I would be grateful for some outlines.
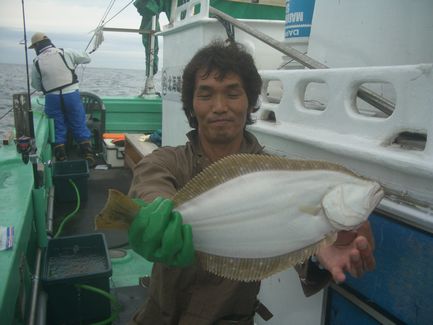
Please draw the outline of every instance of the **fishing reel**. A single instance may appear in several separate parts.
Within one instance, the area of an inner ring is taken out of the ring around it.
[[[26,165],[31,159],[32,163],[37,163],[36,146],[35,139],[32,138],[27,136],[23,135],[16,140],[16,144],[17,152],[21,154],[22,158],[22,160]]]

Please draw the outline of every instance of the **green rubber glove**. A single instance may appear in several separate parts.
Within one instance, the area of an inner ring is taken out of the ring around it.
[[[138,204],[142,206],[130,227],[128,235],[129,242],[133,250],[148,260],[154,262],[161,262],[170,266],[184,267],[193,263],[195,256],[192,238],[192,231],[191,226],[182,222],[182,217],[180,213],[173,211],[173,201],[169,199],[157,198],[152,202],[146,205],[142,200],[135,200]]]

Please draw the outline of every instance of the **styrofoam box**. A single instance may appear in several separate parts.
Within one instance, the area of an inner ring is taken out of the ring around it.
[[[123,167],[124,165],[124,153],[125,147],[119,147],[115,145],[112,141],[114,140],[112,139],[104,139],[103,148],[103,155],[105,162],[113,167]]]

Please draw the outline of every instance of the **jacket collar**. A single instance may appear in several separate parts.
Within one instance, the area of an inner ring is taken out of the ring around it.
[[[244,132],[244,136],[239,153],[262,154],[265,146],[260,145],[256,137],[250,132],[245,130]],[[194,130],[189,131],[186,135],[188,139],[191,144],[193,149],[197,156],[201,159],[205,158],[207,160],[204,154],[199,141],[198,132],[195,128]]]

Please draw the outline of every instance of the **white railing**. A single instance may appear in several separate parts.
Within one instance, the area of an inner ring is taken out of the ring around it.
[[[257,123],[250,127],[270,152],[283,155],[301,157],[309,159],[325,159],[346,165],[361,174],[378,180],[391,191],[430,204],[433,200],[433,64],[421,64],[423,65],[309,70],[271,71],[260,71],[265,84],[276,82],[282,86],[280,103],[273,103],[265,94],[260,110],[256,113]],[[360,86],[367,83],[378,83],[391,84],[396,96],[395,110],[390,117],[367,116],[357,110],[356,93]],[[328,100],[323,110],[314,110],[307,108],[304,102],[305,89],[309,83],[318,83],[326,85]],[[419,148],[399,144],[397,139],[402,133],[422,140]]]

